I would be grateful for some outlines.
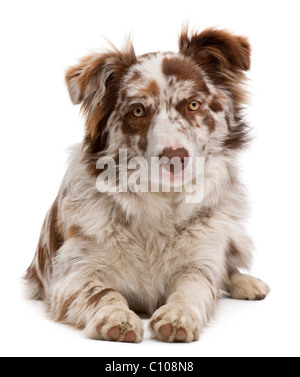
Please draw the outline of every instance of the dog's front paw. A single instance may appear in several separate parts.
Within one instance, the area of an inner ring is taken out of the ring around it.
[[[157,309],[150,319],[149,328],[153,335],[158,339],[162,341],[173,342],[189,342],[198,340],[200,331],[199,320],[193,310],[188,309],[176,304],[168,304]]]
[[[113,341],[137,343],[142,341],[143,337],[143,324],[141,319],[132,311],[126,308],[120,308],[110,305],[102,308],[96,314],[86,330],[88,337],[95,339]]]

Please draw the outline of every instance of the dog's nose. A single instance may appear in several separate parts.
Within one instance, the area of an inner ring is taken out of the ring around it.
[[[187,161],[189,161],[184,159],[189,157],[189,153],[188,152],[185,148],[181,147],[176,149],[170,148],[172,147],[167,147],[159,154],[159,158],[162,165],[166,167],[170,167],[170,172],[172,173],[176,173],[182,171],[186,167],[187,163]]]
[[[170,147],[163,149],[162,153],[159,154],[159,158],[166,157],[170,160],[174,157],[179,157],[183,163],[185,157],[189,157],[189,155],[188,151],[184,148],[180,148],[174,149]]]

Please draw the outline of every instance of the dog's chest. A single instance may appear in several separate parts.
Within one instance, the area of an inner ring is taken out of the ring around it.
[[[151,312],[164,302],[169,283],[170,269],[175,250],[170,251],[168,247],[169,243],[173,240],[176,235],[175,225],[167,230],[165,228],[163,232],[156,227],[149,229],[140,229],[140,231],[127,231],[126,236],[120,228],[120,234],[114,234],[116,240],[114,250],[111,250],[110,257],[110,275],[114,278],[117,290],[122,293],[134,310],[145,312]]]
[[[176,265],[181,265],[183,256],[182,250],[176,246],[176,238],[186,222],[186,212],[183,220],[182,212],[165,201],[152,200],[150,204],[151,196],[145,206],[140,205],[130,206],[131,211],[130,216],[123,216],[128,221],[120,221],[112,226],[108,224],[101,228],[98,255],[101,270],[106,272],[113,287],[123,295],[134,309],[140,311],[152,312],[155,308],[163,303],[167,294],[170,277]]]

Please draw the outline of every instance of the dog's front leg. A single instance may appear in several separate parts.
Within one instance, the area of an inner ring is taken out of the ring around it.
[[[149,328],[153,335],[158,339],[164,341],[172,342],[176,341],[187,342],[198,340],[200,332],[205,326],[210,318],[213,311],[219,294],[219,290],[223,275],[225,271],[225,242],[215,235],[211,235],[213,236],[211,241],[201,242],[196,236],[193,243],[188,245],[188,251],[185,252],[187,246],[185,243],[185,249],[179,253],[181,256],[174,265],[170,277],[168,287],[168,297],[166,304],[156,310],[152,316],[149,323]],[[184,243],[184,237],[180,237],[181,240],[176,239],[177,246],[183,246],[181,239]],[[177,263],[181,259],[181,264]]]
[[[158,309],[153,315],[150,321],[150,329],[155,337],[160,340],[171,342],[175,341],[188,342],[198,340],[200,332],[206,324],[213,310],[217,296],[217,291],[206,277],[202,275],[201,268],[192,267],[186,267],[190,270],[189,277],[185,276],[177,279],[177,283],[173,293],[169,297],[166,304]]]
[[[140,342],[143,337],[143,325],[141,320],[134,312],[129,309],[128,304],[124,297],[114,289],[110,288],[109,283],[101,281],[97,276],[96,273],[87,275],[73,273],[63,279],[53,287],[52,294],[47,299],[49,313],[54,320],[72,325],[73,327],[83,329],[87,337],[95,339],[104,340],[130,342]]]
[[[143,324],[140,318],[130,309],[127,301],[123,295],[116,290],[114,286],[114,281],[110,274],[105,272],[109,271],[105,264],[101,263],[98,256],[99,245],[95,245],[89,240],[83,238],[79,236],[69,239],[65,243],[57,253],[53,266],[53,283],[47,290],[46,295],[46,299],[49,315],[56,321],[65,323],[77,328],[83,329],[87,337],[95,339],[124,342],[138,342],[142,341],[143,335]]]

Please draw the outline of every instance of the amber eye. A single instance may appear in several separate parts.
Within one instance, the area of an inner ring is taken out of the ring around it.
[[[188,110],[191,111],[196,111],[200,110],[201,106],[201,102],[200,102],[196,100],[192,100],[194,101],[190,101],[188,105]]]
[[[138,118],[143,117],[147,116],[146,115],[146,113],[143,107],[141,106],[137,106],[139,107],[134,108],[132,112],[134,116]]]

